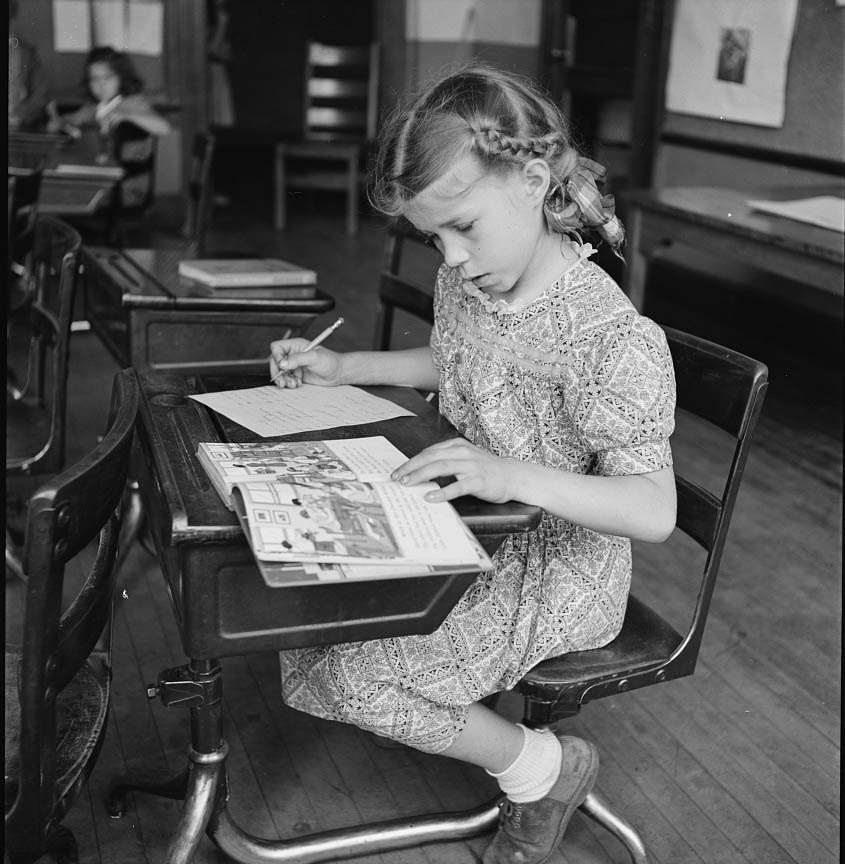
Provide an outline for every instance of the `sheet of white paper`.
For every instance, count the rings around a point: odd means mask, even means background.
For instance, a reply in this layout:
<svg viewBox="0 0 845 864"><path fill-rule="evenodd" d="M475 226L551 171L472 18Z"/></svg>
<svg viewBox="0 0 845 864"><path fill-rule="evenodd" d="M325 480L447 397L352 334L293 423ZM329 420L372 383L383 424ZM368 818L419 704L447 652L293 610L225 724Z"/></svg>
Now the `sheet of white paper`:
<svg viewBox="0 0 845 864"><path fill-rule="evenodd" d="M193 398L263 437L286 435L309 431L374 422L404 416L415 416L411 412L393 403L352 386L322 387L307 384L295 389L285 389L270 385L262 387L194 395Z"/></svg>
<svg viewBox="0 0 845 864"><path fill-rule="evenodd" d="M92 8L94 41L98 45L108 45L119 51L126 51L126 21L127 17L126 0L93 0Z"/></svg>
<svg viewBox="0 0 845 864"><path fill-rule="evenodd" d="M126 38L127 50L136 54L155 56L161 56L163 49L163 4L157 0L129 0L127 33Z"/></svg>
<svg viewBox="0 0 845 864"><path fill-rule="evenodd" d="M836 231L845 233L845 200L835 196L818 196L809 198L787 201L779 201L755 199L747 199L747 204L753 209L793 219Z"/></svg>
<svg viewBox="0 0 845 864"><path fill-rule="evenodd" d="M77 52L88 52L91 48L91 39L89 9L87 0L53 0L53 19L54 47L56 51Z"/></svg>

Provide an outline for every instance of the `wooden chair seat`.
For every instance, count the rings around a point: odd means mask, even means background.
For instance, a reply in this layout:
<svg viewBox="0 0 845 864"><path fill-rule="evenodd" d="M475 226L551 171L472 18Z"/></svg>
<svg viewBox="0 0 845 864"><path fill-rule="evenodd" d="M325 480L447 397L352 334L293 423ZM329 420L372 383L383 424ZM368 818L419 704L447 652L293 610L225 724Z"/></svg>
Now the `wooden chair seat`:
<svg viewBox="0 0 845 864"><path fill-rule="evenodd" d="M543 702L560 702L562 692L572 694L575 714L584 689L609 675L618 676L621 670L640 671L666 662L682 641L682 635L646 604L630 595L623 626L619 635L607 645L596 649L573 652L546 660L534 667L520 682L519 691L524 697Z"/></svg>
<svg viewBox="0 0 845 864"><path fill-rule="evenodd" d="M106 654L94 651L56 700L56 798L60 803L72 797L76 788L86 780L94 764L91 754L101 740L107 719L110 689L110 679ZM21 720L19 692L20 650L6 645L5 662L5 785L5 813L16 798L20 774L19 759Z"/></svg>

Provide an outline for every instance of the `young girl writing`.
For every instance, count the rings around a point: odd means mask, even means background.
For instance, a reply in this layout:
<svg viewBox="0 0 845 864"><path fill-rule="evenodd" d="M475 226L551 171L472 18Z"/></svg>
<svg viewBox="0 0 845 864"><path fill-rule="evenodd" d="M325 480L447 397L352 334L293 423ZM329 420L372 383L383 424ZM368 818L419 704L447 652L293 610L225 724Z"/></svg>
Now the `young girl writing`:
<svg viewBox="0 0 845 864"><path fill-rule="evenodd" d="M595 252L583 237L591 231L618 251L625 236L608 197L597 191L605 170L577 153L556 105L525 80L492 68L474 65L435 83L384 128L372 200L383 213L408 219L444 256L435 287L435 319L430 345L404 351L335 353L323 347L305 351L306 339L272 342L271 374L284 369L279 385L396 384L438 390L440 409L462 436L425 449L395 472L394 478L407 485L445 476L456 479L428 497L445 501L467 493L492 502L514 500L541 506L545 512L537 531L508 538L494 557L495 570L478 577L435 633L282 652L282 691L287 704L318 716L346 721L428 752L438 752L481 766L495 777L508 798L497 834L482 859L486 864L555 862L561 860L557 847L572 813L591 790L599 768L596 748L588 741L515 725L479 702L489 694L513 687L528 670L548 656L606 645L621 629L631 577L630 538L660 542L673 531L676 503L669 437L674 427L675 375L662 329L638 314L612 279L588 258Z"/></svg>
<svg viewBox="0 0 845 864"><path fill-rule="evenodd" d="M89 98L80 108L70 114L58 115L52 103L47 107L51 115L47 128L49 132L64 131L78 139L81 126L96 126L104 144L99 155L102 159L115 158L125 169L126 175L119 185L119 204L124 209L142 206L151 196L152 174L147 164L154 150L153 138L168 134L171 129L169 122L156 111L141 91L143 85L128 56L109 47L96 47L89 52L85 64L84 84ZM128 123L133 129L125 126L118 145L116 138L117 127Z"/></svg>

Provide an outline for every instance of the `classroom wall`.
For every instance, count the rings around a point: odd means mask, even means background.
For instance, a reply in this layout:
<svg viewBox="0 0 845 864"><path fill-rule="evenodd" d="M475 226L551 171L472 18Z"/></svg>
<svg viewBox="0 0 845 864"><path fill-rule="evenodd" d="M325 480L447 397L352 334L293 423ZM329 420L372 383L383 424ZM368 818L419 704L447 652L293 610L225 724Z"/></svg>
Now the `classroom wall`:
<svg viewBox="0 0 845 864"><path fill-rule="evenodd" d="M474 59L482 59L527 75L536 76L539 71L541 0L405 0L406 86L415 89L427 79L437 75L446 69Z"/></svg>
<svg viewBox="0 0 845 864"><path fill-rule="evenodd" d="M85 98L85 91L82 85L85 52L55 51L54 17L52 0L19 0L19 13L15 23L18 34L37 48L49 83L49 96L72 100ZM159 140L156 161L156 194L176 194L181 191L182 179L182 138L178 123L178 115L170 115L168 119L175 125L173 132ZM167 90L164 56L154 56L131 54L133 64L145 84L145 91L153 97L166 98Z"/></svg>
<svg viewBox="0 0 845 864"><path fill-rule="evenodd" d="M665 144L659 149L655 177L655 185L696 185L699 181L710 185L799 184L829 181L831 176L821 169L784 165L795 156L845 163L842 84L845 73L843 38L845 31L845 7L834 0L800 0L788 69L784 123L780 129L667 112L663 125L663 133L688 135L707 143L755 147L767 152L771 159L744 158L673 143Z"/></svg>

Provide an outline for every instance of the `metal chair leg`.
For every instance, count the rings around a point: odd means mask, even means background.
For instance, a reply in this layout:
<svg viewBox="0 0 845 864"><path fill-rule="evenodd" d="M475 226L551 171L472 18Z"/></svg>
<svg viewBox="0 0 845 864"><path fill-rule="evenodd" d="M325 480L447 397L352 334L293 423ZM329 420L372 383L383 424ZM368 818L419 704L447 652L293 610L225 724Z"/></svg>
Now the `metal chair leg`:
<svg viewBox="0 0 845 864"><path fill-rule="evenodd" d="M619 839L628 851L634 864L647 864L647 853L642 839L633 827L621 817L612 811L608 803L600 794L593 790L587 797L580 807L583 812Z"/></svg>

